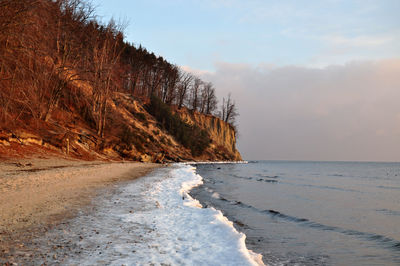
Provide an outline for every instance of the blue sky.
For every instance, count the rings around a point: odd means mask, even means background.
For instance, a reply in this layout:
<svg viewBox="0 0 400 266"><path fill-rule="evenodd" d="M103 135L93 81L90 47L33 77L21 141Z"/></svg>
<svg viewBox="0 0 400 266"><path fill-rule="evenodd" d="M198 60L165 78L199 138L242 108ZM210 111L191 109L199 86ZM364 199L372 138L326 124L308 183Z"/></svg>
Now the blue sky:
<svg viewBox="0 0 400 266"><path fill-rule="evenodd" d="M238 147L245 159L319 160L360 161L400 161L400 48L400 0L174 0L96 0L97 12L105 21L112 17L130 21L125 31L128 41L140 44L171 62L199 75L203 80L214 82L219 99L231 93L236 102L240 115L238 119L239 132Z"/></svg>
<svg viewBox="0 0 400 266"><path fill-rule="evenodd" d="M282 1L260 0L111 0L95 0L98 15L105 21L112 17L130 22L125 31L128 41L141 44L148 49L176 64L202 70L215 70L215 63L220 62L245 63L255 65L268 64L282 66L286 65L325 66L332 64L341 64L353 60L359 60L389 58L400 54L400 0L292 0Z"/></svg>

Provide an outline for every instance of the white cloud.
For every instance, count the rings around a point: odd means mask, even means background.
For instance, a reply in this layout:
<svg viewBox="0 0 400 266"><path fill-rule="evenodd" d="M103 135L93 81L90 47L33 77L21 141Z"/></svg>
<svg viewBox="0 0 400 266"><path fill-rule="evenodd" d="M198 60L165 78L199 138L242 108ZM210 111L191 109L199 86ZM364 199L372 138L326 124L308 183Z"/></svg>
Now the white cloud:
<svg viewBox="0 0 400 266"><path fill-rule="evenodd" d="M200 70L192 68L189 66L182 66L180 67L183 71L191 73L197 76L201 76L209 74L212 74L212 72L207 70Z"/></svg>

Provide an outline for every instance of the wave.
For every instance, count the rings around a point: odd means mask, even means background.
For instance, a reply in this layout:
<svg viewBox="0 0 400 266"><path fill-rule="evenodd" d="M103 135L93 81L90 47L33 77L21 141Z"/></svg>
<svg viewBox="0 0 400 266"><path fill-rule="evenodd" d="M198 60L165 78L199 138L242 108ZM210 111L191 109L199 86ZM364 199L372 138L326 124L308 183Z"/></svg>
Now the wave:
<svg viewBox="0 0 400 266"><path fill-rule="evenodd" d="M395 216L400 216L400 211L398 211L387 209L378 209L375 211L382 213L386 215Z"/></svg>
<svg viewBox="0 0 400 266"><path fill-rule="evenodd" d="M211 261L216 264L221 263L225 264L231 261L238 265L243 265L247 264L252 265L264 265L262 261L262 256L247 249L245 243L246 236L242 233L240 233L233 227L233 223L223 216L222 212L213 208L203 208L199 201L192 198L189 193L191 189L200 185L203 184L202 177L195 173L195 168L188 166L179 165L177 169L172 171L171 175L181 182L181 188L179 193L182 198L184 206L191 208L190 215L186 216L183 212L179 219L188 219L184 224L186 228L181 228L182 231L191 230L195 231L202 227L198 225L204 225L202 229L205 234L216 237L221 241L213 241L214 245L219 245L211 250L209 251L214 251L231 250L226 253L227 257L224 258L220 257L219 261ZM196 241L204 241L209 242L211 238L207 237L202 239L196 239ZM220 197L218 193L213 193L213 195L216 199ZM190 228L190 224L194 224L194 227ZM244 258L246 260L242 262L239 261ZM194 214L197 214L197 219L195 219ZM211 243L203 243L208 245Z"/></svg>
<svg viewBox="0 0 400 266"><path fill-rule="evenodd" d="M267 215L273 218L278 218L286 221L293 222L302 226L315 229L326 231L332 231L343 234L349 236L354 236L365 240L374 242L380 246L396 251L400 251L400 241L386 236L373 233L363 232L355 230L342 228L340 227L327 225L320 223L304 218L288 215L272 209L266 210L261 210L249 205L239 201L230 201L224 198L220 197L220 200L226 201L233 205L239 206L243 208L251 209L253 211ZM380 209L376 211L381 211Z"/></svg>
<svg viewBox="0 0 400 266"><path fill-rule="evenodd" d="M283 183L287 185L296 186L306 187L317 188L321 189L334 190L346 192L347 192L365 193L361 191L348 188L337 187L333 186L314 185L310 184L293 183L281 181L277 180L281 177L278 175L270 175L256 174L256 176L261 177L261 178L242 176L234 174L231 174L231 176L240 179L250 180L254 181L270 183L279 183L277 182ZM400 189L400 188L394 187L390 187L390 189ZM379 186L377 187L389 189L389 187L385 187Z"/></svg>
<svg viewBox="0 0 400 266"><path fill-rule="evenodd" d="M256 175L262 178L251 177L247 177L241 176L234 174L233 174L230 176L240 179L251 180L261 182L273 183L277 183L279 181L277 180L279 176L274 176L260 175Z"/></svg>
<svg viewBox="0 0 400 266"><path fill-rule="evenodd" d="M199 201L192 198L189 193L191 189L204 183L201 176L195 173L195 168L189 165L183 164L174 164L168 174L169 178L164 178L158 183L153 185L153 188L149 192L152 201L156 202L157 209L148 214L144 220L155 227L158 235L155 243L160 246L174 247L177 252L170 252L171 260L172 264L182 264L189 265L193 264L216 265L263 265L262 256L251 251L246 248L245 241L246 236L235 229L232 222L227 219L220 211L213 208L203 208ZM157 262L159 258L153 258L152 262ZM164 262L166 258L161 258L159 262ZM131 219L138 219L133 214ZM220 197L216 193L215 198Z"/></svg>
<svg viewBox="0 0 400 266"><path fill-rule="evenodd" d="M389 190L400 190L400 187L392 186L388 186L380 185L376 187Z"/></svg>
<svg viewBox="0 0 400 266"><path fill-rule="evenodd" d="M272 178L275 179L280 177L277 175L270 175L262 174L259 173L255 175L262 178Z"/></svg>
<svg viewBox="0 0 400 266"><path fill-rule="evenodd" d="M346 192L350 192L363 193L362 191L358 190L356 190L348 188L337 187L333 186L321 185L303 184L295 184L285 183L288 184L297 186L308 187L317 188L321 189L334 190Z"/></svg>

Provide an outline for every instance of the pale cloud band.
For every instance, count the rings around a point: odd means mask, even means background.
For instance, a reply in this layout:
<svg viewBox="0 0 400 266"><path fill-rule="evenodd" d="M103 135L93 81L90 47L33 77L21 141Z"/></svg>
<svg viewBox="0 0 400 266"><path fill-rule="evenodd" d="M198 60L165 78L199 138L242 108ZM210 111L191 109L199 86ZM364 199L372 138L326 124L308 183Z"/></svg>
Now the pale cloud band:
<svg viewBox="0 0 400 266"><path fill-rule="evenodd" d="M323 68L314 68L290 66L278 67L267 65L255 67L244 64L218 63L215 72L193 71L215 84L221 97L231 92L236 100L240 111L239 124L240 132L239 147L246 159L329 160L400 161L400 59L386 59L386 60L354 62L343 65L335 65Z"/></svg>

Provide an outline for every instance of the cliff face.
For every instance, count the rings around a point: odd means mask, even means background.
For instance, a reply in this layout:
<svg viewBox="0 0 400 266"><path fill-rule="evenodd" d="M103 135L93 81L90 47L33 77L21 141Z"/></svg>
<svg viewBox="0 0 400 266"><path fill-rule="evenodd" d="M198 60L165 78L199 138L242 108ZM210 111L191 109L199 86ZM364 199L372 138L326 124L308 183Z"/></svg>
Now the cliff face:
<svg viewBox="0 0 400 266"><path fill-rule="evenodd" d="M190 124L195 124L209 133L210 137L212 141L210 145L206 150L204 155L199 157L203 157L206 161L206 159L222 160L231 160L238 161L243 160L239 152L236 148L236 133L233 127L229 124L223 121L219 118L211 115L205 115L197 112L193 113L184 110L178 112L181 118L186 122Z"/></svg>
<svg viewBox="0 0 400 266"><path fill-rule="evenodd" d="M214 116L190 112L185 109L176 111L184 122L191 125L196 125L207 132L211 141L201 155L194 156L189 148L185 147L164 129L155 118L149 114L141 101L134 98L128 94L116 92L107 100L108 120L106 134L101 138L86 119L85 114L74 105L58 111L57 115L37 129L27 126L0 130L0 157L7 158L28 155L48 156L52 154L67 156L80 159L127 160L150 162L211 161L242 160L240 153L236 150L236 136L233 127ZM76 86L83 91L82 96L88 93L89 87Z"/></svg>

